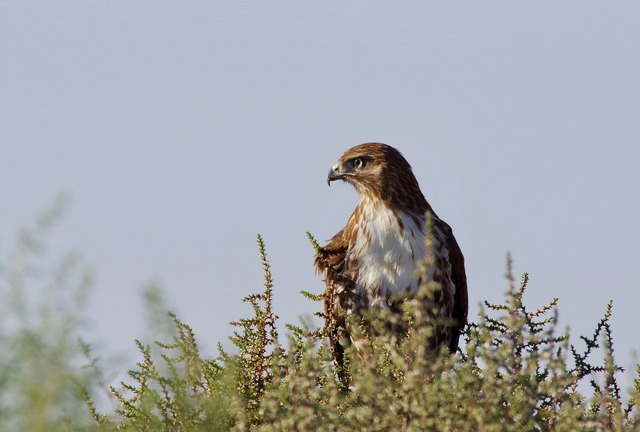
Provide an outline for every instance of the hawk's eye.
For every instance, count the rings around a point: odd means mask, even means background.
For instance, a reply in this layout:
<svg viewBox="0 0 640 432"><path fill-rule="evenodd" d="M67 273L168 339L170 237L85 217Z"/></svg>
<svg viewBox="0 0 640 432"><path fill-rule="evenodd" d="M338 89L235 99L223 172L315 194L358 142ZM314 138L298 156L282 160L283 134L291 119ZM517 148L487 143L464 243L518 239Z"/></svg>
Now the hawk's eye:
<svg viewBox="0 0 640 432"><path fill-rule="evenodd" d="M364 160L359 158L354 158L352 164L353 162L353 166L358 169L362 168L365 164Z"/></svg>

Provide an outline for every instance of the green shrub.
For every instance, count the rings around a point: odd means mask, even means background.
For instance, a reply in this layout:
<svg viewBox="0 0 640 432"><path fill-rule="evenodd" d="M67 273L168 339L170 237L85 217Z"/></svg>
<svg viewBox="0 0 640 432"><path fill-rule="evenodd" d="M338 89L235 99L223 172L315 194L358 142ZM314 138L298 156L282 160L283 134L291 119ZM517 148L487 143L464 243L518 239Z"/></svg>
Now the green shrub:
<svg viewBox="0 0 640 432"><path fill-rule="evenodd" d="M198 353L191 329L172 315L179 333L171 344L161 346L166 352L161 359L168 374L160 375L148 348L140 346L144 361L130 374L135 384L123 384L135 397L125 400L116 392L122 405L111 422L143 430L300 430L367 430L371 431L410 430L522 431L637 430L640 419L634 406L640 391L640 378L628 402L624 403L615 375L621 370L615 363L610 326L611 303L591 338L585 338L586 350L582 353L568 343L568 332L557 332L557 298L541 308L529 312L523 301L528 279L526 273L516 287L508 259L508 288L501 304L485 302L477 322L467 325L464 348L454 355L425 350L430 324L418 319L422 302L406 305L415 325L403 341L375 338L363 353L348 352L352 364L350 385L346 388L338 378L323 329L288 326L286 349L278 339L277 319L272 310L272 280L262 237L257 237L265 273L265 291L244 298L253 306L254 316L231 323L238 328L231 339L238 352L232 355L222 351L216 360L203 360ZM592 379L593 393L589 398L577 392L578 382L595 374L604 375L602 386ZM604 344L605 364L591 364L589 358L599 341ZM306 294L311 300L322 300L322 295Z"/></svg>
<svg viewBox="0 0 640 432"><path fill-rule="evenodd" d="M0 430L23 431L55 430L210 431L243 430L262 431L362 431L517 431L640 430L640 415L635 405L640 396L640 365L634 389L625 394L616 380L622 369L616 364L610 325L611 303L581 350L569 344L569 332L557 330L557 298L540 309L531 310L523 303L529 277L525 274L517 285L507 260L507 290L501 303L484 302L477 320L466 327L461 348L455 353L429 351L426 343L435 323L428 319L428 301L407 301L403 317L387 316L388 320L402 319L408 331L402 340L377 336L357 354L347 347L348 369L336 371L324 327L282 325L272 309L273 282L263 240L257 236L265 278L264 290L243 299L253 306L253 315L233 322L232 351L222 350L213 358L200 353L193 330L173 313L169 313L172 331L159 333L161 341L150 344L136 341L141 357L122 384L109 387L114 410L97 410L94 395L102 389L100 366L86 343L76 344L75 335L91 273L78 268L73 255L64 261L39 311L31 311L23 292L37 241L55 219L49 215L22 243L15 260L3 268L0 339L4 348L0 353ZM604 353L604 361L596 364L590 359L599 348ZM321 302L324 295L305 292L304 297ZM577 386L586 380L590 394L579 393ZM61 289L75 279L75 289ZM428 299L430 287L426 287L421 300ZM278 329L287 335L282 341Z"/></svg>
<svg viewBox="0 0 640 432"><path fill-rule="evenodd" d="M64 199L60 198L52 209L40 217L34 228L23 231L17 247L0 265L0 431L61 431L93 428L85 403L87 388L91 388L90 375L81 366L83 361L78 343L78 330L89 287L92 281L92 272L80 262L78 254L72 252L65 255L51 275L41 258L44 247L42 240L55 224L64 206Z"/></svg>

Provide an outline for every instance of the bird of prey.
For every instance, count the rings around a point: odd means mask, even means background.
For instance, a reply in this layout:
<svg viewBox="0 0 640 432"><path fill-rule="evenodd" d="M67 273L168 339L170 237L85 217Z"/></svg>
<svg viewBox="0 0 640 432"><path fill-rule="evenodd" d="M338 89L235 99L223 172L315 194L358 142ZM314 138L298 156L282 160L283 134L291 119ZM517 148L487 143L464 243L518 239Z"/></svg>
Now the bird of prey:
<svg viewBox="0 0 640 432"><path fill-rule="evenodd" d="M388 145L380 143L364 143L347 150L329 171L327 182L341 180L354 186L359 195L359 201L347 223L319 252L315 262L316 270L323 275L326 285L324 296L328 331L334 360L339 368L343 368L345 344L352 343L358 348L359 344L349 316L357 320L367 315L370 321L380 309L399 312L397 298L415 296L424 282L418 275L419 267L429 253L432 260L427 272L429 282L437 282L441 288L434 293L432 300L436 310L435 316L450 321L450 325L436 327L429 343L431 350L446 346L453 354L457 347L461 331L466 323L468 310L468 298L464 259L450 226L437 216L423 195L410 165L399 151ZM431 242L429 248L424 240L430 225Z"/></svg>

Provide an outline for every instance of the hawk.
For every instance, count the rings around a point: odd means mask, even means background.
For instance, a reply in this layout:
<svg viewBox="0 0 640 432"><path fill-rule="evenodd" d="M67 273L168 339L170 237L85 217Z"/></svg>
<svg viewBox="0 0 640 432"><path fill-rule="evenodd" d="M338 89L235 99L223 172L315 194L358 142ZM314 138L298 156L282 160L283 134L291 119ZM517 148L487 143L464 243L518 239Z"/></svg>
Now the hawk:
<svg viewBox="0 0 640 432"><path fill-rule="evenodd" d="M435 292L432 300L437 308L435 315L449 321L450 325L437 327L428 344L435 349L445 346L453 353L458 345L460 333L466 322L468 310L467 286L463 255L449 225L437 216L423 195L410 165L398 150L383 143L364 143L347 150L329 172L327 182L342 180L354 186L359 195L359 201L347 223L319 252L315 262L316 269L325 279L325 314L328 332L334 359L339 369L344 366L344 343L353 343L358 347L358 342L347 317L362 318L366 313L370 319L375 319L375 310L399 311L397 299L417 294L422 282L418 275L419 267L429 252L432 260L427 273L429 279L440 284L440 289ZM430 233L432 241L428 253L425 241L428 213L430 220Z"/></svg>

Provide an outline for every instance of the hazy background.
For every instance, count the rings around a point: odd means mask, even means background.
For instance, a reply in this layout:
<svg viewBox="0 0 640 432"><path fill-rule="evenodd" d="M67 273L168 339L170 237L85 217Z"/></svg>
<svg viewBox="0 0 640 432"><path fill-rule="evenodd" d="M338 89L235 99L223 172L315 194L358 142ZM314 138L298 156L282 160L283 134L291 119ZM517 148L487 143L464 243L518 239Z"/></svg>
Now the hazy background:
<svg viewBox="0 0 640 432"><path fill-rule="evenodd" d="M316 307L297 293L302 289L319 292L323 287L312 266L313 251L304 234L308 230L324 242L344 225L356 202L356 192L342 184L327 188L325 174L347 148L362 142L380 141L399 147L411 164L429 202L453 228L466 258L473 320L481 300L501 301L504 290L505 253L513 252L516 273L531 272L527 301L533 309L559 296L561 325L570 325L575 335L591 333L610 299L614 300L613 328L619 363L632 368L632 351L639 349L640 255L640 43L640 2L526 2L216 1L44 1L18 0L0 2L0 254L8 256L20 232L62 192L68 192L73 202L48 244L49 257L76 247L98 272L86 330L99 355L129 364L136 358L133 339L145 333L140 293L149 280L161 281L169 306L193 327L206 355L216 356L215 344L232 332L228 322L250 313L239 299L261 289L263 279L255 237L263 233L274 272L276 309L283 321L296 323Z"/></svg>

